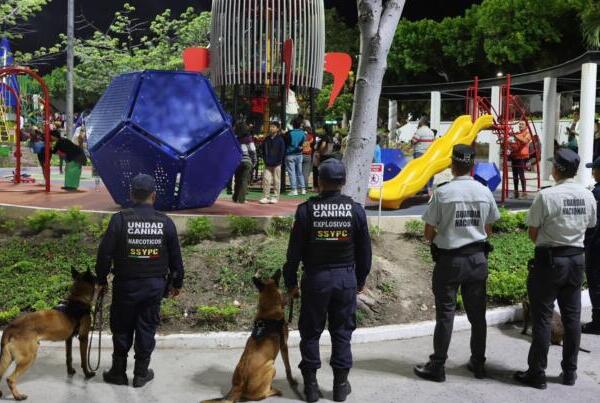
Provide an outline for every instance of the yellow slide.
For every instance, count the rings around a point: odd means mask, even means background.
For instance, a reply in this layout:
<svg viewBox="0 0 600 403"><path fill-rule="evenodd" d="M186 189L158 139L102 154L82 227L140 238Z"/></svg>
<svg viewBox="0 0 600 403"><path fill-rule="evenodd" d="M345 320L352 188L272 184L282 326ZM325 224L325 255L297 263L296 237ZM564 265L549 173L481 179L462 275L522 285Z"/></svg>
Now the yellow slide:
<svg viewBox="0 0 600 403"><path fill-rule="evenodd" d="M482 116L473 124L471 116L465 115L456 119L446 134L434 142L423 156L409 162L399 175L390 180L385 182L382 189L370 189L369 196L373 201L379 201L380 191L383 192L382 203L383 208L398 209L403 201L413 196L423 189L432 177L450 167L453 147L458 144L472 144L475 140L480 131L490 128L493 124L493 118L490 114Z"/></svg>

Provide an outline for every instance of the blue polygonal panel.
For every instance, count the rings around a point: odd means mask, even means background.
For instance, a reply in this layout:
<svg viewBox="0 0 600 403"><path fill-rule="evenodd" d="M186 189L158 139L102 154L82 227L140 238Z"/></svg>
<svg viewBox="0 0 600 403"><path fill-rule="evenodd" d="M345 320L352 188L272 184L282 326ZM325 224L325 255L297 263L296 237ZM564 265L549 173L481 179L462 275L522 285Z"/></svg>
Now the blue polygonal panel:
<svg viewBox="0 0 600 403"><path fill-rule="evenodd" d="M107 134L111 132L123 121L127 119L135 94L135 89L139 81L140 73L123 74L114 79L96 105L93 111L86 119L86 129L88 133L88 145L90 149L94 147L98 141L102 140Z"/></svg>
<svg viewBox="0 0 600 403"><path fill-rule="evenodd" d="M226 124L223 114L207 80L199 74L188 74L157 72L148 72L141 84L131 118L134 123L180 153L185 153L194 149L209 138L219 133Z"/></svg>
<svg viewBox="0 0 600 403"><path fill-rule="evenodd" d="M130 183L132 178L141 172L154 176L157 181L157 196L156 207L161 210L176 210L210 206L214 203L241 161L241 151L232 129L230 117L223 111L207 79L196 73L151 71L120 76L113 81L92 113L94 117L90 135L90 151L92 160L115 202L123 206L130 206Z"/></svg>
<svg viewBox="0 0 600 403"><path fill-rule="evenodd" d="M474 174L474 179L478 181L489 188L493 192L497 189L501 182L501 177L500 172L498 168L495 163L479 163L475 165Z"/></svg>
<svg viewBox="0 0 600 403"><path fill-rule="evenodd" d="M402 150L394 149L382 149L382 154L381 158L384 165L384 181L390 180L397 176L401 171L407 164L408 162Z"/></svg>

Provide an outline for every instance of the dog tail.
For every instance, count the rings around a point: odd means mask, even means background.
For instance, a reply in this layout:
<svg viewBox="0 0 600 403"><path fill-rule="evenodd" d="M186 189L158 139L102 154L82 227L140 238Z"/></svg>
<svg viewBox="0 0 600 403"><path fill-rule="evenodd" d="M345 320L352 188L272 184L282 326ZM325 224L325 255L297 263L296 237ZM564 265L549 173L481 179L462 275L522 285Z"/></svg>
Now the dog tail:
<svg viewBox="0 0 600 403"><path fill-rule="evenodd" d="M9 334L5 331L2 336L0 343L0 380L14 359L13 358L9 348L8 349L9 339Z"/></svg>
<svg viewBox="0 0 600 403"><path fill-rule="evenodd" d="M217 399L209 400L205 400L200 403L234 403L238 402L241 398L242 393L240 389L236 387L234 387L225 397Z"/></svg>
<svg viewBox="0 0 600 403"><path fill-rule="evenodd" d="M579 349L581 352L590 353L591 353L591 351L580 347Z"/></svg>

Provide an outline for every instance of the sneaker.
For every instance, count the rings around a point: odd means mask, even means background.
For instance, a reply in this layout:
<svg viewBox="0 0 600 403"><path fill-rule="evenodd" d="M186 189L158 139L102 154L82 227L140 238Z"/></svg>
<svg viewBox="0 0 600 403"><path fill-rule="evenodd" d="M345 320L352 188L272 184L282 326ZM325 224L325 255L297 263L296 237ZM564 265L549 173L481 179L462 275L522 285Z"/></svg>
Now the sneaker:
<svg viewBox="0 0 600 403"><path fill-rule="evenodd" d="M280 201L279 200L278 198L273 198L275 197L272 198L268 201L270 205L271 204L276 204Z"/></svg>
<svg viewBox="0 0 600 403"><path fill-rule="evenodd" d="M306 195L307 193L306 189L302 189L301 192L302 195Z"/></svg>
<svg viewBox="0 0 600 403"><path fill-rule="evenodd" d="M273 200L266 197L265 197L260 200L259 201L260 204L267 204L271 203L271 200Z"/></svg>
<svg viewBox="0 0 600 403"><path fill-rule="evenodd" d="M295 190L293 190L289 192L288 195L291 196L298 196L298 192Z"/></svg>

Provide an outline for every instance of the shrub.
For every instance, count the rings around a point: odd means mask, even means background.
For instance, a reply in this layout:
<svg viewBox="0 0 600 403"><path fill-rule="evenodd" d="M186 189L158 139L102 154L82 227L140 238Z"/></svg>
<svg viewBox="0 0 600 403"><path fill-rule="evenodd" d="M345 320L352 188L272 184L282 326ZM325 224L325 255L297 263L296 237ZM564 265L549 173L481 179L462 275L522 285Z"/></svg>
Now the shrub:
<svg viewBox="0 0 600 403"><path fill-rule="evenodd" d="M214 237L214 233L213 226L209 218L205 217L195 217L190 219L187 223L186 227L186 231L183 237L183 245L194 245L199 243L204 240L211 239Z"/></svg>
<svg viewBox="0 0 600 403"><path fill-rule="evenodd" d="M0 325L4 325L7 324L17 317L21 312L19 308L18 307L14 307L6 311L0 311Z"/></svg>
<svg viewBox="0 0 600 403"><path fill-rule="evenodd" d="M527 266L528 261L533 257L534 249L525 232L519 232L510 234L502 234L492 237L491 241L495 249L489 258L489 266L488 295L491 300L498 303L516 303L521 301L526 294L526 281L528 273Z"/></svg>
<svg viewBox="0 0 600 403"><path fill-rule="evenodd" d="M493 226L494 232L503 233L511 233L526 230L527 228L527 212L519 212L515 213L503 208L500 209L501 217Z"/></svg>
<svg viewBox="0 0 600 403"><path fill-rule="evenodd" d="M99 222L90 223L87 227L86 231L89 235L95 239L100 239L106 232L108 228L111 219L111 215L107 215Z"/></svg>
<svg viewBox="0 0 600 403"><path fill-rule="evenodd" d="M270 223L268 234L272 236L282 234L287 234L291 232L293 226L294 220L294 216L286 216L284 217L273 217Z"/></svg>
<svg viewBox="0 0 600 403"><path fill-rule="evenodd" d="M405 231L404 236L410 239L422 239L424 233L425 223L420 220L411 220L406 223L405 227Z"/></svg>
<svg viewBox="0 0 600 403"><path fill-rule="evenodd" d="M177 301L173 299L164 299L161 304L160 313L161 319L166 321L177 318L181 315L181 310Z"/></svg>
<svg viewBox="0 0 600 403"><path fill-rule="evenodd" d="M223 307L213 306L201 306L197 307L196 312L196 318L201 322L205 323L218 325L218 324L235 322L235 320L242 310L238 307L231 305L227 305Z"/></svg>
<svg viewBox="0 0 600 403"><path fill-rule="evenodd" d="M259 271L263 277L270 277L276 270L281 269L286 261L288 239L285 237L279 237L277 238L271 238L262 244L256 254L254 263L251 274Z"/></svg>
<svg viewBox="0 0 600 403"><path fill-rule="evenodd" d="M25 225L32 233L36 234L50 228L51 225L56 221L58 213L52 210L41 210L43 211L38 211L33 214L25 219Z"/></svg>
<svg viewBox="0 0 600 403"><path fill-rule="evenodd" d="M229 225L234 236L242 236L260 233L261 231L259 227L258 223L256 219L252 217L240 216L234 216L232 215L228 217L229 221Z"/></svg>
<svg viewBox="0 0 600 403"><path fill-rule="evenodd" d="M16 221L8 217L5 210L4 209L0 209L0 233L8 234L12 234L15 230L17 225Z"/></svg>

